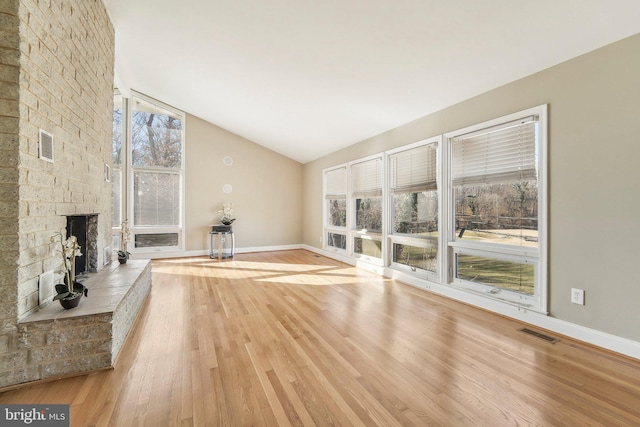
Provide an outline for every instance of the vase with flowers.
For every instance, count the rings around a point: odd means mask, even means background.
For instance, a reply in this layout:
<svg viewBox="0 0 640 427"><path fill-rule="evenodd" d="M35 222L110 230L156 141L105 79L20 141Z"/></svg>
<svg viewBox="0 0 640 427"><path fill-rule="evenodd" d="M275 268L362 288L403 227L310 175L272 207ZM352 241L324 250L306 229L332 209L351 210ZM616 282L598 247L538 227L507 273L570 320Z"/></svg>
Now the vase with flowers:
<svg viewBox="0 0 640 427"><path fill-rule="evenodd" d="M220 222L224 225L230 226L235 220L233 216L233 208L232 203L223 203L222 208L217 211L220 215Z"/></svg>
<svg viewBox="0 0 640 427"><path fill-rule="evenodd" d="M128 224L128 220L124 220L121 224L121 228L120 232L121 236L120 241L120 248L117 252L119 264L125 264L131 256L130 252L127 251L128 244L130 241L131 236L130 229Z"/></svg>
<svg viewBox="0 0 640 427"><path fill-rule="evenodd" d="M51 243L60 243L60 251L61 263L59 267L55 272L59 274L63 274L64 279L64 283L55 285L55 289L57 294L53 299L59 301L63 308L68 309L76 307L79 303L83 295L88 297L88 290L81 282L76 282L75 271L75 257L82 256L80 244L78 245L76 236L70 236L65 240L61 232L58 232L50 238Z"/></svg>

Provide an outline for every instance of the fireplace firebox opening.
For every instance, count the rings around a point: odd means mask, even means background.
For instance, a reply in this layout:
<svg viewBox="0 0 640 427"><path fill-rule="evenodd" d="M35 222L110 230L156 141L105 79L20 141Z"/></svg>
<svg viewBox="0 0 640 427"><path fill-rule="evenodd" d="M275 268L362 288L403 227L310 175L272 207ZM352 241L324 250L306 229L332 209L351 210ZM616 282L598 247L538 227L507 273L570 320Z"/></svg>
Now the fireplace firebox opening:
<svg viewBox="0 0 640 427"><path fill-rule="evenodd" d="M81 215L75 215L67 216L67 238L72 235L76 236L78 243L81 248L82 256L76 257L75 270L76 276L88 272L97 272L98 262L98 250L97 246L98 232L98 214L83 214Z"/></svg>

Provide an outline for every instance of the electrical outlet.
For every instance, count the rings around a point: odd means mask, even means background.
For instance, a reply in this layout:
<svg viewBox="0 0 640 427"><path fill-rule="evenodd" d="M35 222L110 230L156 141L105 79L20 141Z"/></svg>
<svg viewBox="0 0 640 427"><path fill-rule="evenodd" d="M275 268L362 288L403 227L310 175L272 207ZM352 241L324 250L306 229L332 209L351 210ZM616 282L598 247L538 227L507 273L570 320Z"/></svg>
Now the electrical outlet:
<svg viewBox="0 0 640 427"><path fill-rule="evenodd" d="M584 305L584 290L575 288L571 288L571 302L575 304L582 305Z"/></svg>

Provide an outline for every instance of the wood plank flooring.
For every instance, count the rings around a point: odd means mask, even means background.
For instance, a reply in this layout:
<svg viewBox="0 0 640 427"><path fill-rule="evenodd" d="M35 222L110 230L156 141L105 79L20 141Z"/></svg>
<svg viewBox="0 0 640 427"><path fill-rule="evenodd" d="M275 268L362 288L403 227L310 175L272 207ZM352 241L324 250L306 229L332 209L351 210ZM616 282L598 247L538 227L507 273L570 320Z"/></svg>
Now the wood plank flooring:
<svg viewBox="0 0 640 427"><path fill-rule="evenodd" d="M128 339L114 370L26 387L0 394L0 403L66 403L71 405L71 426L455 426L640 426L640 363L563 337L555 345L518 331L522 324L386 279L302 250L236 255L234 260L218 261L203 257L154 261L152 293Z"/></svg>

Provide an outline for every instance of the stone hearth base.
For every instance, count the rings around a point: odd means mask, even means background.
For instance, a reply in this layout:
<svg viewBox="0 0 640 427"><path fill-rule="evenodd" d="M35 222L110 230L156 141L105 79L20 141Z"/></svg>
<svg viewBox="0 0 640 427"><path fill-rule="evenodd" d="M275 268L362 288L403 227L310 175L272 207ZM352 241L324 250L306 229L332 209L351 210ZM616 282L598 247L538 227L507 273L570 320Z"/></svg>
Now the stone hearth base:
<svg viewBox="0 0 640 427"><path fill-rule="evenodd" d="M29 352L29 363L21 373L30 381L65 376L103 369L113 366L128 333L151 287L151 262L147 260L130 260L127 264L121 265L114 262L97 273L91 274L81 282L89 289L87 298L83 297L78 308L66 310L56 301L24 319L19 324L24 350Z"/></svg>

